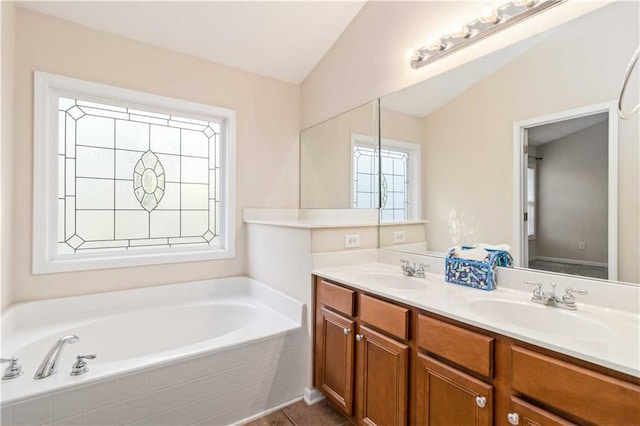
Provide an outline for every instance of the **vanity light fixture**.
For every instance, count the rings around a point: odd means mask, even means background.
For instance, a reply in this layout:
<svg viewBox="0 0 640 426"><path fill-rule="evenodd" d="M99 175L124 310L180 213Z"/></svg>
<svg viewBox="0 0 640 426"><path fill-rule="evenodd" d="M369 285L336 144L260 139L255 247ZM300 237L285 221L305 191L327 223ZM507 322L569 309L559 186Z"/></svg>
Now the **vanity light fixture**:
<svg viewBox="0 0 640 426"><path fill-rule="evenodd" d="M432 51L438 52L443 50L446 49L447 45L442 42L440 38L431 37L433 38L428 39L425 47L428 51Z"/></svg>
<svg viewBox="0 0 640 426"><path fill-rule="evenodd" d="M486 6L482 10L479 18L467 23L462 22L454 25L449 34L429 39L426 45L414 50L409 58L412 68L417 69L425 65L471 44L550 8L566 1L567 0L513 0L498 7Z"/></svg>
<svg viewBox="0 0 640 426"><path fill-rule="evenodd" d="M450 36L455 39L458 38L467 38L471 36L470 28L463 23L457 23L453 25L451 29Z"/></svg>
<svg viewBox="0 0 640 426"><path fill-rule="evenodd" d="M513 0L512 3L516 6L521 6L528 7L533 6L534 2L535 4L534 0Z"/></svg>
<svg viewBox="0 0 640 426"><path fill-rule="evenodd" d="M479 20L481 23L490 24L496 24L501 20L501 16L498 12L497 8L492 7L488 6L483 8L480 15Z"/></svg>

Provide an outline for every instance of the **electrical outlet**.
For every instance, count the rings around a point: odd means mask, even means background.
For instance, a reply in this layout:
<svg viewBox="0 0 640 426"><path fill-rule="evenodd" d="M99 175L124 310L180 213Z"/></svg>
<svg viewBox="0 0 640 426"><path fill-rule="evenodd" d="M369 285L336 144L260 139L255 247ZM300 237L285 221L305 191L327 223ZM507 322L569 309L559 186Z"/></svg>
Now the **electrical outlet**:
<svg viewBox="0 0 640 426"><path fill-rule="evenodd" d="M393 242L394 244L403 243L405 242L405 231L395 231L393 234Z"/></svg>
<svg viewBox="0 0 640 426"><path fill-rule="evenodd" d="M356 248L360 246L360 234L345 234L344 239L344 248Z"/></svg>
<svg viewBox="0 0 640 426"><path fill-rule="evenodd" d="M582 250L586 249L586 242L579 242L579 244L578 245L580 250Z"/></svg>

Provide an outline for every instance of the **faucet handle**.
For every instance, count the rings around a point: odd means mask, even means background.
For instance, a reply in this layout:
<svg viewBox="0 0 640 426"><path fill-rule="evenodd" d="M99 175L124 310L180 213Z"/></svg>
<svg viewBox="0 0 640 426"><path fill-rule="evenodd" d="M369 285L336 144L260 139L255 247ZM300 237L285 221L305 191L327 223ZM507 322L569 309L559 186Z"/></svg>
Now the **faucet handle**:
<svg viewBox="0 0 640 426"><path fill-rule="evenodd" d="M587 290L571 288L572 287L568 287L564 289L566 293L568 295L576 294L585 295L589 294Z"/></svg>
<svg viewBox="0 0 640 426"><path fill-rule="evenodd" d="M0 362L3 363L8 362L9 364L7 368L6 368L2 377L2 380L8 380L16 378L22 375L23 373L21 365L18 362L17 356L12 358L0 358Z"/></svg>
<svg viewBox="0 0 640 426"><path fill-rule="evenodd" d="M76 355L76 361L73 365L70 375L74 376L81 375L89 371L89 369L85 360L94 359L98 356L95 354L88 354L84 355Z"/></svg>
<svg viewBox="0 0 640 426"><path fill-rule="evenodd" d="M588 291L582 289L578 289L567 287L565 290L565 295L563 295L562 300L567 309L576 310L576 300L574 294L588 295Z"/></svg>
<svg viewBox="0 0 640 426"><path fill-rule="evenodd" d="M425 276L426 269L431 267L431 265L430 264L420 263L416 272L417 276L422 278L426 277Z"/></svg>
<svg viewBox="0 0 640 426"><path fill-rule="evenodd" d="M523 281L524 284L528 285L535 286L535 289L533 291L533 296L531 300L534 302L538 303L542 301L543 299L543 295L544 293L542 289L542 282L538 281L534 282L530 281Z"/></svg>
<svg viewBox="0 0 640 426"><path fill-rule="evenodd" d="M522 282L526 285L536 286L537 288L535 289L541 289L542 287L542 282L539 281L535 282L526 280Z"/></svg>

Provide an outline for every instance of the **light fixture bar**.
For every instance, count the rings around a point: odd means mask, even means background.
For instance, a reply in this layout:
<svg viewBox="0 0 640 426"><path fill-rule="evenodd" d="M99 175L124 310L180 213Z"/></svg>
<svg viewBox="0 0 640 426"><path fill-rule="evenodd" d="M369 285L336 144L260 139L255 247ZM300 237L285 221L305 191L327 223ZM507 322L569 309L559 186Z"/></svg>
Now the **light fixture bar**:
<svg viewBox="0 0 640 426"><path fill-rule="evenodd" d="M427 45L415 50L411 58L410 63L412 68L418 69L428 64L511 26L566 1L567 0L514 0L493 9L489 8L483 9L480 18L465 24L460 23L455 25L451 33L429 41Z"/></svg>

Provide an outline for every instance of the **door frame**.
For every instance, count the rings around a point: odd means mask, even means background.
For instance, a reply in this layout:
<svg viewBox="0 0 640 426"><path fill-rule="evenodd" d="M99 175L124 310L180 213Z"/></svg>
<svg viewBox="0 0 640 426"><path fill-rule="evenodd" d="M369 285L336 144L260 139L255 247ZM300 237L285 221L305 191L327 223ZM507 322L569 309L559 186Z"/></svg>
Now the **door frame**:
<svg viewBox="0 0 640 426"><path fill-rule="evenodd" d="M608 112L608 280L617 280L618 270L618 128L617 104L615 100L554 113L514 122L513 129L513 139L514 143L513 158L513 253L515 266L528 267L528 240L525 236L526 228L524 218L526 199L526 175L528 159L525 149L527 142L527 130L532 127L600 113Z"/></svg>

